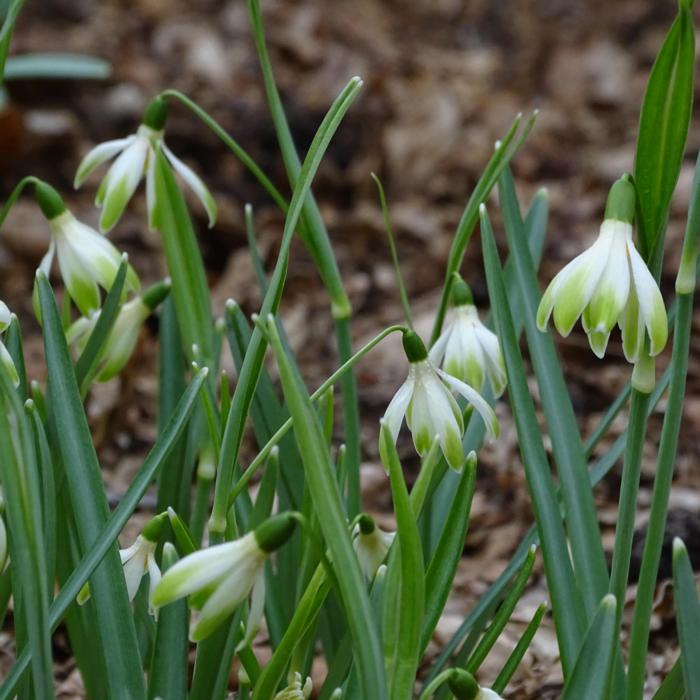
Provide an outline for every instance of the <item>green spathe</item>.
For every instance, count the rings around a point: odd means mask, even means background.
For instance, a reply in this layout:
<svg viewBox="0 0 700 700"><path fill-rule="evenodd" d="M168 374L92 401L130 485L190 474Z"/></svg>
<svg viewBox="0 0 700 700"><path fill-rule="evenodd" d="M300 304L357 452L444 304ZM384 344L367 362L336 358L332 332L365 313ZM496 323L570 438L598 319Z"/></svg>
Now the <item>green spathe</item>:
<svg viewBox="0 0 700 700"><path fill-rule="evenodd" d="M407 358L410 363L414 363L422 361L427 358L427 351L423 342L419 335L413 331L406 331L403 335L402 341L405 353Z"/></svg>
<svg viewBox="0 0 700 700"><path fill-rule="evenodd" d="M254 531L255 537L259 547L266 553L270 553L276 550L284 544L290 537L296 525L296 521L293 515L288 513L284 513L279 515L271 517L264 522Z"/></svg>
<svg viewBox="0 0 700 700"><path fill-rule="evenodd" d="M609 192L605 212L605 220L612 219L628 223L633 224L636 206L636 191L629 175L625 174L613 184Z"/></svg>

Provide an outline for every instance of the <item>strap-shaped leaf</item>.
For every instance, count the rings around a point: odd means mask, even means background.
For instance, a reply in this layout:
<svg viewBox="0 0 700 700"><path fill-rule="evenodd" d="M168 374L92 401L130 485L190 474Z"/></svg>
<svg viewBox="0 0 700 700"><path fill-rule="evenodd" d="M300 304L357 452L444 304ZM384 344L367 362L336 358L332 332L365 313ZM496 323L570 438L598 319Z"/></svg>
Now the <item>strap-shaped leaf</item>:
<svg viewBox="0 0 700 700"><path fill-rule="evenodd" d="M700 650L700 601L694 574L686 547L680 539L676 538L673 544L673 570L674 592L676 611L676 623L681 650L681 659L686 692L688 700L700 700L700 666L697 661Z"/></svg>
<svg viewBox="0 0 700 700"><path fill-rule="evenodd" d="M651 70L642 106L635 158L634 178L638 194L638 224L640 249L647 262L654 256L668 215L668 209L679 175L688 132L693 100L694 57L695 47L691 0L680 0L678 14L667 35Z"/></svg>

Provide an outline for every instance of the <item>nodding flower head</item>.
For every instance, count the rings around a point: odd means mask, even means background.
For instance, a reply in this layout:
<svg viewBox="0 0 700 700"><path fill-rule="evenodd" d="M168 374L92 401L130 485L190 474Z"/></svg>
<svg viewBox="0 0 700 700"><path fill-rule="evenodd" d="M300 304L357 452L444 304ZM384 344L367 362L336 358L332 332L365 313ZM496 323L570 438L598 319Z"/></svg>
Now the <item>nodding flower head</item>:
<svg viewBox="0 0 700 700"><path fill-rule="evenodd" d="M117 375L123 368L130 358L136 345L143 323L167 295L170 288L169 279L151 286L142 296L137 296L122 306L104 347L96 378L100 382L105 382ZM97 311L86 317L79 318L71 325L66 334L67 341L80 352L84 350L99 318L101 312Z"/></svg>
<svg viewBox="0 0 700 700"><path fill-rule="evenodd" d="M0 342L0 364L9 377L12 382L15 386L19 386L19 376L13 360L1 339ZM0 301L0 337L12 321L12 314L4 302ZM0 572L2 568L0 565Z"/></svg>
<svg viewBox="0 0 700 700"><path fill-rule="evenodd" d="M497 336L481 322L469 288L458 275L453 283L453 308L450 322L445 327L442 333L429 352L429 358L435 366L441 366L446 373L466 383L478 391L482 391L487 377L495 396L500 396L505 389L507 381L504 361Z"/></svg>
<svg viewBox="0 0 700 700"><path fill-rule="evenodd" d="M608 199L605 217L597 239L592 246L564 267L554 278L543 295L537 314L537 323L540 330L544 330L551 315L558 331L564 336L568 335L580 316L591 348L598 357L604 357L611 331L617 323L622 332L623 350L628 361L636 363L645 355L655 356L663 350L668 338L668 322L663 300L657 283L633 243L633 221L636 198L635 188L625 175L612 186Z"/></svg>
<svg viewBox="0 0 700 700"><path fill-rule="evenodd" d="M188 595L190 606L201 612L190 630L190 640L197 642L207 637L252 593L251 603L245 638L240 646L245 646L252 638L256 632L262 617L265 597L264 578L264 565L271 553L287 541L293 532L295 521L289 514L282 514L268 519L255 530L236 540L195 552L183 558L166 571L154 592L153 603L157 608Z"/></svg>
<svg viewBox="0 0 700 700"><path fill-rule="evenodd" d="M55 255L57 258L62 278L70 296L84 316L100 308L100 286L107 291L111 288L122 260L122 255L109 240L95 230L79 221L69 212L59 194L49 185L42 183L36 186L37 201L47 219L52 236L49 249L38 268L48 275ZM133 268L128 267L125 289L138 290L140 282Z"/></svg>
<svg viewBox="0 0 700 700"><path fill-rule="evenodd" d="M412 331L407 331L403 337L404 348L409 364L408 377L393 398L383 417L395 442L405 415L418 454L426 454L437 436L442 451L449 465L456 470L460 470L465 458L462 443L464 424L461 410L451 392L459 394L473 406L484 421L489 436L496 437L499 431L499 425L494 411L476 390L462 381L435 367L428 357L424 344L418 335Z"/></svg>
<svg viewBox="0 0 700 700"><path fill-rule="evenodd" d="M369 580L373 580L379 568L384 561L395 537L395 532L386 532L377 527L373 519L366 514L362 514L353 530L353 544L362 571Z"/></svg>
<svg viewBox="0 0 700 700"><path fill-rule="evenodd" d="M215 200L199 176L173 153L166 145L164 139L164 128L167 116L167 102L158 96L150 103L145 112L143 121L136 133L122 139L113 140L97 145L82 160L75 175L74 186L78 189L94 170L104 163L116 157L99 187L95 204L102 208L99 225L102 231L108 231L116 224L140 182L145 176L149 228L155 228L155 215L157 207L155 179L155 164L157 153L161 152L172 167L195 193L207 212L210 227L214 225L218 213Z"/></svg>

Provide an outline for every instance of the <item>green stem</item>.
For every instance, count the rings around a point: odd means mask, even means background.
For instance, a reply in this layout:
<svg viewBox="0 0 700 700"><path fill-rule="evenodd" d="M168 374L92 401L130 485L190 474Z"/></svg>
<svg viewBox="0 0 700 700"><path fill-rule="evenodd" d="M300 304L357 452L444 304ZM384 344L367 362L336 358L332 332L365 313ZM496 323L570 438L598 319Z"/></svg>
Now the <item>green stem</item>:
<svg viewBox="0 0 700 700"><path fill-rule="evenodd" d="M693 294L678 295L678 310L675 323L675 331L672 355L672 375L657 459L657 469L653 488L651 510L645 541L631 633L627 693L626 700L639 700L643 697L645 665L654 592L665 532L668 504L680 429L685 394L693 305Z"/></svg>
<svg viewBox="0 0 700 700"><path fill-rule="evenodd" d="M9 196L0 210L0 227L3 224L11 209L14 205L22 192L28 185L33 184L35 185L43 182L41 180L33 176L28 176L21 179Z"/></svg>
<svg viewBox="0 0 700 700"><path fill-rule="evenodd" d="M289 417L272 436L262 448L246 470L241 476L229 494L228 501L230 506L247 485L254 474L264 463L273 447L282 439L292 426L293 422ZM384 330L367 343L344 363L320 385L318 389L310 395L312 400L317 400L365 355L385 338L393 332L404 332L406 328L400 325L394 325Z"/></svg>
<svg viewBox="0 0 700 700"><path fill-rule="evenodd" d="M452 669L447 669L436 676L424 689L419 697L419 700L429 700L442 684L446 682L452 673Z"/></svg>

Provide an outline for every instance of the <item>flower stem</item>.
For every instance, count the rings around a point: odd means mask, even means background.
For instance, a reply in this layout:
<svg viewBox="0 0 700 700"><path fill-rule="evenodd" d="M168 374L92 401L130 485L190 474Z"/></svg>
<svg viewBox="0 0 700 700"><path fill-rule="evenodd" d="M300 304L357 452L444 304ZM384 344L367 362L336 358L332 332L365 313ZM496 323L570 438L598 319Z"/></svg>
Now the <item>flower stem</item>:
<svg viewBox="0 0 700 700"><path fill-rule="evenodd" d="M672 375L657 459L657 467L652 496L651 512L646 535L630 639L630 654L626 700L641 700L643 694L646 657L654 592L663 543L669 498L684 402L693 306L693 294L678 295L678 310L675 322L675 333L672 355Z"/></svg>

